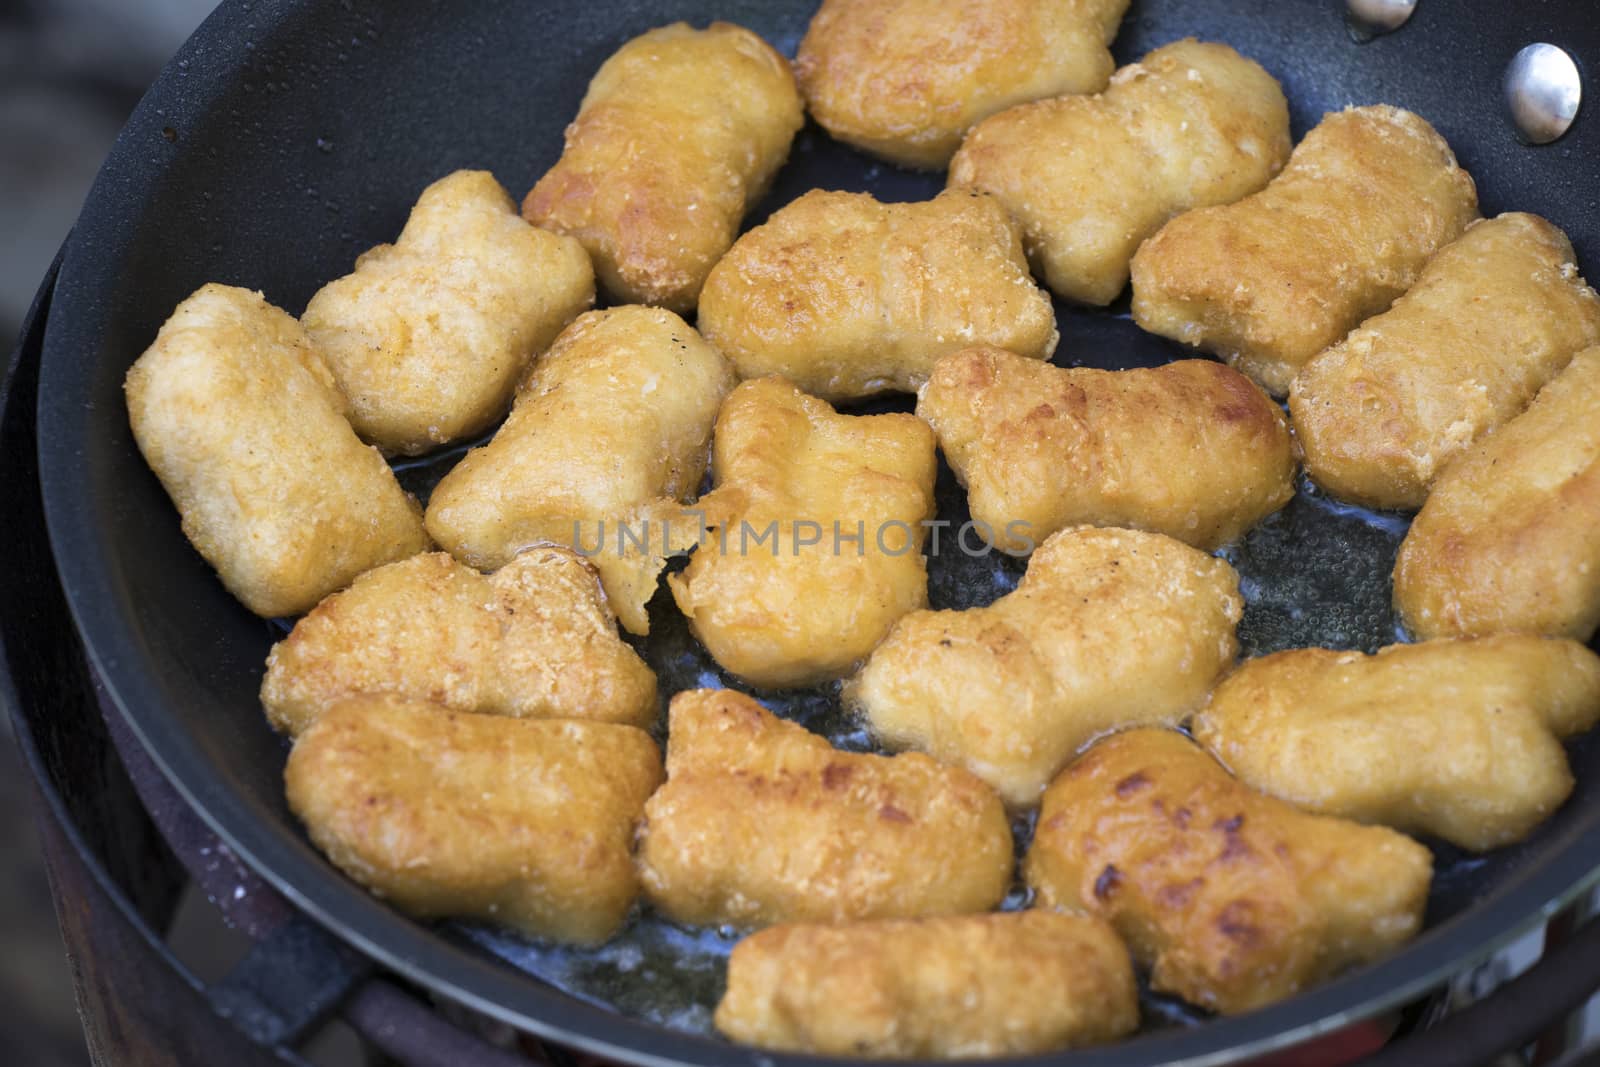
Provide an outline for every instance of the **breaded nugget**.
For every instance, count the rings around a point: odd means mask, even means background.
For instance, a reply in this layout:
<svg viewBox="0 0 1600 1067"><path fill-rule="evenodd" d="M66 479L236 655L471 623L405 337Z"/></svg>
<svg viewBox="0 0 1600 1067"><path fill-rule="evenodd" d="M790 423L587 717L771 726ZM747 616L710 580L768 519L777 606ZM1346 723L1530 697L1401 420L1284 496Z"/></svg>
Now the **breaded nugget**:
<svg viewBox="0 0 1600 1067"><path fill-rule="evenodd" d="M934 510L935 439L927 424L909 413L845 416L778 377L743 382L727 399L717 420L714 448L715 489L698 503L709 532L683 572L668 577L668 585L692 630L720 665L757 686L806 686L841 677L859 665L901 616L927 604L926 564L920 548Z"/></svg>
<svg viewBox="0 0 1600 1067"><path fill-rule="evenodd" d="M681 506L697 492L706 466L715 414L735 380L727 362L678 316L666 310L629 306L582 314L535 364L508 418L487 446L472 450L438 485L431 496L426 517L429 533L458 559L478 569L497 569L530 545L551 544L575 547L598 569L610 604L625 628L638 635L649 632L646 610L667 556L691 546L699 528Z"/></svg>
<svg viewBox="0 0 1600 1067"><path fill-rule="evenodd" d="M780 373L809 393L834 402L890 390L914 391L925 381L938 358L974 344L993 344L1032 358L1047 359L1059 340L1050 299L1030 277L1016 224L994 197L950 190L927 202L883 204L864 193L812 191L797 199L741 238L711 273L702 296L698 325L745 379Z"/></svg>
<svg viewBox="0 0 1600 1067"><path fill-rule="evenodd" d="M1036 834L1024 865L1025 876L1044 905L1081 908L1110 920L1141 964L1151 965L1151 987L1221 1013L1243 1012L1292 995L1350 966L1370 961L1400 946L1421 928L1433 860L1427 848L1394 831L1307 813L1246 788L1183 734L1161 729L1137 729L1102 740L1061 774L1046 793Z"/></svg>
<svg viewBox="0 0 1600 1067"><path fill-rule="evenodd" d="M755 927L782 922L836 922L872 918L903 918L984 911L1000 903L1012 879L1013 853L1009 826L1000 800L975 777L917 754L892 757L836 751L825 739L772 715L749 697L730 690L681 691L671 701L666 784L649 799L637 857L647 899L667 917L677 922Z"/></svg>
<svg viewBox="0 0 1600 1067"><path fill-rule="evenodd" d="M379 452L362 444L343 416L345 400L297 321L255 292L210 283L182 302L126 376L125 391L133 434L142 453L179 510L185 534L233 595L259 616L281 616L303 612L368 569L427 550L419 506L401 489Z"/></svg>
<svg viewBox="0 0 1600 1067"><path fill-rule="evenodd" d="M1521 635L1503 635L1472 640L1441 640L1383 648L1377 655L1302 648L1248 661L1219 685L1194 722L1194 736L1246 784L1310 810L1442 837L1466 849L1485 850L1520 840L1565 800L1574 783L1560 739L1591 728L1600 717L1600 658L1576 642Z"/></svg>
<svg viewBox="0 0 1600 1067"><path fill-rule="evenodd" d="M1240 373L1208 360L1182 360L1153 369L1061 368L981 346L942 359L919 395L917 413L932 425L948 462L965 488L976 529L1004 552L1023 554L1052 533L1073 525L1123 526L1160 532L1207 550L1234 540L1292 498L1296 459L1287 423L1277 405Z"/></svg>
<svg viewBox="0 0 1600 1067"><path fill-rule="evenodd" d="M995 787L1012 807L1032 807L1057 771L1080 749L1108 730L1136 724L1176 724L1204 700L1214 680L1236 657L1235 627L1242 613L1237 574L1228 564L1162 535L1121 529L1074 528L1055 535L1038 548L1017 590L982 608L959 611L920 611L901 620L845 689L845 701L864 712L875 735L890 747L920 749L943 761L965 767Z"/></svg>
<svg viewBox="0 0 1600 1067"><path fill-rule="evenodd" d="M645 801L661 780L660 752L644 731L613 723L510 718L462 713L388 696L362 696L330 706L296 741L284 773L289 804L319 848L347 875L415 917L473 917L499 923L533 936L588 945L604 942L621 926L639 890L629 848Z"/></svg>
<svg viewBox="0 0 1600 1067"><path fill-rule="evenodd" d="M482 432L503 416L528 365L574 317L594 302L594 275L586 253L576 240L531 227L518 216L514 202L488 171L459 171L431 185L422 195L396 245L375 246L357 260L354 272L325 286L309 302L301 321L349 400L351 422L362 437L392 453L415 454Z"/></svg>
<svg viewBox="0 0 1600 1067"><path fill-rule="evenodd" d="M699 31L680 21L629 40L602 65L590 83L575 121L567 127L562 158L528 193L521 210L536 225L577 238L592 257L602 287L614 301L655 304L683 314L693 309L707 273L732 244L745 213L765 192L803 122L803 106L788 62L751 31L722 21Z"/></svg>
<svg viewBox="0 0 1600 1067"><path fill-rule="evenodd" d="M1393 575L1395 602L1409 631L1418 637L1469 636L1515 631L1588 640L1600 624L1600 443L1600 349L1588 348L1538 394L1529 409L1477 443L1445 469L1400 547Z"/></svg>
<svg viewBox="0 0 1600 1067"><path fill-rule="evenodd" d="M1142 328L1222 356L1278 397L1284 395L1299 368L1367 318L1382 311L1411 286L1429 257L1461 234L1478 215L1475 186L1443 140L1425 120L1403 109L1381 105L1330 112L1293 152L1286 167L1264 190L1232 204L1200 209L1175 218L1142 245L1132 261L1133 315Z"/></svg>
<svg viewBox="0 0 1600 1067"><path fill-rule="evenodd" d="M975 126L950 164L950 185L982 189L997 196L1021 222L1030 263L1057 295L1100 306L1114 300L1128 282L1130 261L1141 242L1176 215L1189 209L1228 203L1259 190L1283 167L1291 148L1287 103L1275 78L1227 46L1190 40L1165 46L1117 72L1106 91L1094 97L1065 96L1012 108Z"/></svg>
<svg viewBox="0 0 1600 1067"><path fill-rule="evenodd" d="M1015 913L864 922L841 925L788 925L766 929L740 942L729 957L727 990L714 1015L717 1029L734 1040L767 1048L848 1057L931 1059L993 1057L1086 1046L1128 1035L1138 1026L1137 988L1126 948L1107 923L1092 917L1037 910Z"/></svg>
<svg viewBox="0 0 1600 1067"><path fill-rule="evenodd" d="M1537 216L1513 212L1474 225L1430 260L1414 286L1393 305L1307 364L1296 377L1290 390L1290 408L1311 476L1333 494L1371 508L1420 508L1436 475L1480 435L1514 417L1578 350L1600 341L1600 299L1577 272L1573 247L1561 231Z"/></svg>
<svg viewBox="0 0 1600 1067"><path fill-rule="evenodd" d="M351 695L382 694L439 704L451 710L523 717L589 719L648 727L658 715L654 674L620 637L593 569L566 548L530 549L487 578L444 553L427 553L365 573L348 589L323 601L270 651L260 698L275 729L297 735L329 707Z"/></svg>
<svg viewBox="0 0 1600 1067"><path fill-rule="evenodd" d="M943 169L972 124L1011 105L1064 93L1096 92L1105 86L1114 66L1109 47L1130 0L823 0L798 48L795 70L812 116L833 136L899 164L926 169Z"/></svg>

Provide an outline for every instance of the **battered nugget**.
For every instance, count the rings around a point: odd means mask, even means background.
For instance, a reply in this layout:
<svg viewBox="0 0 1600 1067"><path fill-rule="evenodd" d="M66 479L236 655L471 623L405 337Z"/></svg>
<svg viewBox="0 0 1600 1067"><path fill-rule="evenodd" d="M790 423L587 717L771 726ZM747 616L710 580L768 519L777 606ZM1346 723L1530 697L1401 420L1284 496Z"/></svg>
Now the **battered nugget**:
<svg viewBox="0 0 1600 1067"><path fill-rule="evenodd" d="M482 432L503 416L528 365L574 317L594 303L594 276L587 255L576 240L531 227L517 215L515 204L489 172L461 170L431 185L420 197L397 244L375 246L357 260L355 272L326 285L310 302L301 321L350 402L349 416L359 435L389 452L415 454Z"/></svg>
<svg viewBox="0 0 1600 1067"><path fill-rule="evenodd" d="M632 649L620 640L594 571L570 550L551 547L528 550L488 578L442 553L423 554L365 573L348 589L323 601L270 651L260 697L274 728L292 735L300 733L328 707L354 694L387 694L410 700L431 701L453 710L524 717L590 719L647 727L657 718L656 677Z"/></svg>
<svg viewBox="0 0 1600 1067"><path fill-rule="evenodd" d="M1081 908L1111 921L1141 964L1151 965L1151 987L1225 1014L1243 1012L1295 994L1348 967L1373 960L1400 946L1420 930L1433 863L1427 848L1391 830L1310 814L1246 788L1181 733L1141 728L1104 739L1064 772L1048 789L1023 870L1044 905Z"/></svg>
<svg viewBox="0 0 1600 1067"><path fill-rule="evenodd" d="M620 928L639 890L629 848L645 800L662 779L659 753L647 733L612 723L523 719L461 713L387 696L363 696L334 704L298 738L284 775L290 807L305 824L312 841L346 874L415 917L477 917L537 937L582 944L601 944Z"/></svg>
<svg viewBox="0 0 1600 1067"><path fill-rule="evenodd" d="M529 545L552 544L576 547L599 571L610 605L627 631L648 633L646 609L666 557L693 544L699 528L681 507L700 487L718 407L735 382L727 362L678 316L666 310L629 306L582 314L535 364L506 422L488 445L471 451L435 488L426 514L428 530L439 544L468 565L484 570L501 567Z"/></svg>
<svg viewBox="0 0 1600 1067"><path fill-rule="evenodd" d="M721 21L699 31L680 21L631 39L603 64L590 83L575 121L566 129L564 154L525 197L522 214L533 224L578 238L592 258L602 286L613 301L656 304L684 314L693 309L707 273L733 242L745 212L764 194L803 122L803 105L788 62L751 31Z"/></svg>
<svg viewBox="0 0 1600 1067"><path fill-rule="evenodd" d="M1600 299L1578 274L1572 245L1560 230L1537 216L1513 212L1475 225L1431 259L1415 284L1389 311L1370 320L1305 366L1291 385L1290 406L1309 472L1323 488L1369 508L1420 508L1437 473L1482 434L1514 417L1578 350L1600 341Z"/></svg>
<svg viewBox="0 0 1600 1067"><path fill-rule="evenodd" d="M1560 739L1591 728L1600 717L1600 658L1578 643L1516 634L1471 640L1444 640L1383 648L1377 655L1302 648L1248 661L1220 685L1194 722L1194 736L1247 784L1306 809L1439 837L1478 852L1520 840L1564 801L1574 784Z"/></svg>
<svg viewBox="0 0 1600 1067"><path fill-rule="evenodd" d="M1295 149L1286 167L1265 189L1233 204L1199 209L1176 218L1142 245L1132 261L1133 317L1145 329L1219 355L1280 397L1300 367L1364 320L1384 310L1412 285L1430 255L1461 235L1478 214L1475 186L1441 137L1419 115L1380 104L1330 113Z"/></svg>
<svg viewBox="0 0 1600 1067"><path fill-rule="evenodd" d="M986 607L959 611L920 611L901 620L845 689L845 701L864 712L876 737L891 747L920 749L945 762L965 767L990 784L1014 807L1033 807L1052 778L1081 748L1109 730L1136 724L1176 724L1205 700L1214 680L1236 657L1235 627L1242 614L1237 575L1228 564L1159 534L1116 529L1072 528L1056 534L1038 549L1017 589Z"/></svg>
<svg viewBox="0 0 1600 1067"><path fill-rule="evenodd" d="M1209 360L1182 360L1156 368L1107 371L1090 368L1065 369L981 346L942 359L919 395L917 413L934 427L946 458L966 490L978 531L1003 551L1025 555L1033 544L1066 527L1081 524L1130 527L1160 532L1207 550L1234 540L1292 498L1296 459L1287 423L1278 407L1242 374Z"/></svg>
<svg viewBox="0 0 1600 1067"><path fill-rule="evenodd" d="M1044 911L866 922L838 926L790 925L763 930L739 943L729 958L727 990L714 1016L717 1029L734 1040L773 1049L847 1057L932 1059L994 1057L1086 1046L1126 1036L1138 1026L1137 990L1126 948L1107 924L1095 918Z"/></svg>
<svg viewBox="0 0 1600 1067"><path fill-rule="evenodd" d="M1013 875L1011 832L1000 800L973 776L916 754L893 757L835 751L825 739L770 714L752 699L731 690L680 691L671 701L666 784L649 799L637 857L647 899L673 922L735 925L748 928L782 922L839 922L857 919L915 917L985 911L1001 902Z"/></svg>
<svg viewBox="0 0 1600 1067"><path fill-rule="evenodd" d="M712 271L702 295L698 325L745 378L780 373L809 393L834 402L890 390L914 391L924 382L939 358L974 344L993 344L1032 358L1047 359L1059 340L1050 298L1030 277L1017 226L999 202L984 194L948 190L928 202L883 204L864 193L811 191L774 214L767 223L746 233Z"/></svg>
<svg viewBox="0 0 1600 1067"><path fill-rule="evenodd" d="M943 169L972 124L1011 105L1064 93L1096 92L1105 86L1114 66L1109 47L1130 0L824 0L799 47L795 68L811 114L833 136L904 166Z"/></svg>
<svg viewBox="0 0 1600 1067"><path fill-rule="evenodd" d="M710 532L683 571L667 581L692 630L720 665L755 685L767 687L808 686L843 676L859 665L902 615L927 604L923 522L934 515L935 439L927 424L909 413L848 417L775 376L743 383L729 396L717 420L714 450L716 489L698 503Z"/></svg>
<svg viewBox="0 0 1600 1067"><path fill-rule="evenodd" d="M1150 52L1143 61L1120 69L1103 95L1065 96L1009 109L976 125L951 163L950 184L984 190L997 196L1022 224L1030 262L1057 295L1100 306L1114 300L1128 282L1129 263L1140 244L1174 216L1194 208L1229 203L1259 190L1282 168L1291 148L1287 103L1275 78L1225 45L1184 40Z"/></svg>
<svg viewBox="0 0 1600 1067"><path fill-rule="evenodd" d="M1528 410L1487 436L1451 464L1441 476L1400 547L1393 577L1396 604L1408 629L1419 638L1515 631L1588 640L1600 624L1600 443L1600 347L1577 354L1568 367L1541 391Z"/></svg>
<svg viewBox="0 0 1600 1067"><path fill-rule="evenodd" d="M142 453L180 512L184 532L233 595L259 616L283 616L303 612L368 569L424 551L429 545L416 502L403 492L379 452L361 444L344 417L345 399L298 323L258 293L210 283L180 304L148 350L130 367L124 386L133 434Z"/></svg>

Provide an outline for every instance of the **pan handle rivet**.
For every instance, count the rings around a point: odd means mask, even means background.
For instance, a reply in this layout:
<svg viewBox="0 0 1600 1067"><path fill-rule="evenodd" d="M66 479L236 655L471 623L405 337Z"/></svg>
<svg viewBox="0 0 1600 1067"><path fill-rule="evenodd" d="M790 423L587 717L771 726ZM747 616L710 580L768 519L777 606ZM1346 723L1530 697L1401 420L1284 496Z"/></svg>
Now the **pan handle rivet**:
<svg viewBox="0 0 1600 1067"><path fill-rule="evenodd" d="M1404 24L1412 15L1417 5L1417 0L1346 0L1346 22L1351 35L1359 42L1366 42L1380 35L1394 31Z"/></svg>
<svg viewBox="0 0 1600 1067"><path fill-rule="evenodd" d="M1572 57L1560 47L1545 42L1527 45L1517 53L1506 71L1504 86L1507 103L1519 138L1530 144L1547 144L1562 137L1573 123L1581 102L1582 86L1578 69Z"/></svg>

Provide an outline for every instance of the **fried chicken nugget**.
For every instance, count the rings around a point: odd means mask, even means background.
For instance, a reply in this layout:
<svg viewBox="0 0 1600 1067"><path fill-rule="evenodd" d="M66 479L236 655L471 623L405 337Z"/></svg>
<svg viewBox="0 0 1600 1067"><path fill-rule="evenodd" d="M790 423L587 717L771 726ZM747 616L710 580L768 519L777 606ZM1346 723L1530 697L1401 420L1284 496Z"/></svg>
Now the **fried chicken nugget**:
<svg viewBox="0 0 1600 1067"><path fill-rule="evenodd" d="M1194 722L1194 736L1247 784L1309 810L1441 837L1468 850L1484 851L1520 840L1565 800L1574 783L1560 739L1591 728L1600 718L1600 658L1577 642L1520 635L1503 635L1472 640L1441 640L1386 647L1375 655L1302 648L1248 661L1218 686Z"/></svg>
<svg viewBox="0 0 1600 1067"><path fill-rule="evenodd" d="M1109 730L1136 724L1176 724L1203 702L1214 681L1238 654L1234 628L1243 613L1237 575L1227 563L1159 534L1117 529L1074 528L1057 533L1037 549L1017 590L984 607L959 611L920 611L902 618L845 690L844 700L864 713L876 737L893 748L914 748L969 770L996 788L1013 808L1033 807L1054 775L1085 745Z"/></svg>
<svg viewBox="0 0 1600 1067"><path fill-rule="evenodd" d="M980 189L996 195L1022 224L1029 260L1055 293L1075 301L1102 306L1114 300L1128 282L1130 261L1140 244L1174 216L1194 208L1229 203L1259 190L1283 167L1291 148L1287 103L1275 78L1225 45L1187 39L1155 50L1141 61L1118 70L1106 92L1092 97L1064 96L1011 108L974 126L950 164L950 185Z"/></svg>
<svg viewBox="0 0 1600 1067"><path fill-rule="evenodd" d="M427 550L429 543L416 502L403 491L379 452L362 444L344 417L345 399L297 321L255 292L209 283L182 302L126 376L124 393L137 446L180 512L184 533L233 595L258 616L284 616L304 612L366 570Z"/></svg>
<svg viewBox="0 0 1600 1067"><path fill-rule="evenodd" d="M730 1039L766 1048L848 1057L929 1059L995 1057L1094 1045L1130 1034L1138 1025L1137 989L1127 950L1106 922L1092 917L1037 910L1015 913L861 922L842 925L786 925L761 931L740 942L729 957L727 990L715 1013L715 1026Z"/></svg>
<svg viewBox="0 0 1600 1067"><path fill-rule="evenodd" d="M1050 298L1030 277L1017 226L997 200L978 192L946 191L927 202L883 204L866 194L813 190L776 212L765 224L745 233L712 271L702 295L698 322L706 337L730 359L743 379L781 373L810 394L835 402L890 390L915 391L927 378L938 358L974 344L993 344L1032 358L1047 359L1059 340Z"/></svg>
<svg viewBox="0 0 1600 1067"><path fill-rule="evenodd" d="M1151 987L1225 1014L1246 1011L1292 995L1350 966L1376 959L1410 939L1421 927L1433 862L1428 849L1395 831L1307 813L1246 788L1183 734L1147 727L1103 739L1060 775L1047 792L1023 873L1044 905L1082 908L1110 921L1141 963L1152 966Z"/></svg>
<svg viewBox="0 0 1600 1067"><path fill-rule="evenodd" d="M594 276L587 255L577 240L531 227L519 217L509 196L488 171L458 171L425 189L396 245L379 245L358 258L354 272L327 285L309 302L301 321L349 400L351 422L362 437L391 453L414 454L485 431L504 415L531 360L577 315L594 302Z"/></svg>
<svg viewBox="0 0 1600 1067"><path fill-rule="evenodd" d="M1131 263L1134 319L1144 329L1218 354L1277 396L1285 395L1298 368L1368 318L1384 310L1412 285L1430 255L1459 236L1478 215L1476 188L1441 136L1419 115L1380 104L1331 113L1301 141L1282 172L1264 189L1232 204L1198 209L1175 218L1141 246Z"/></svg>
<svg viewBox="0 0 1600 1067"><path fill-rule="evenodd" d="M1278 407L1242 374L1209 360L1182 360L1153 369L1107 371L1091 368L1066 369L980 346L942 359L919 395L917 413L934 427L948 462L965 488L977 531L1003 551L1025 555L1037 541L1071 525L1125 526L1159 532L1208 550L1234 540L1292 498L1296 459L1287 423Z"/></svg>
<svg viewBox="0 0 1600 1067"><path fill-rule="evenodd" d="M284 776L290 807L304 823L313 842L348 876L415 917L474 917L502 924L532 936L582 944L601 944L620 928L639 892L629 849L644 802L661 780L660 752L647 734L631 726L596 722L524 719L462 713L388 696L362 696L335 703L298 737Z"/></svg>
<svg viewBox="0 0 1600 1067"><path fill-rule="evenodd" d="M747 928L782 922L836 922L872 918L903 918L985 911L1001 902L1013 871L1012 837L1002 804L992 791L971 775L916 754L893 757L836 751L825 739L772 715L749 697L731 690L682 691L671 699L666 784L648 800L637 857L646 898L672 921L696 924L733 924Z"/></svg>
<svg viewBox="0 0 1600 1067"><path fill-rule="evenodd" d="M582 314L535 364L506 422L487 445L472 451L434 488L425 517L430 534L459 560L478 569L497 569L530 545L553 544L577 548L598 570L610 605L627 631L648 634L647 606L667 557L692 545L699 528L681 505L698 491L708 457L711 432L718 408L735 381L727 362L675 313L660 309L630 306Z"/></svg>
<svg viewBox="0 0 1600 1067"><path fill-rule="evenodd" d="M714 447L715 490L698 503L710 532L681 573L667 577L670 590L693 631L720 665L755 685L767 687L807 686L844 676L861 663L901 616L927 603L926 562L920 550L934 509L935 439L927 424L910 413L845 416L778 377L746 381L732 392L718 417Z"/></svg>
<svg viewBox="0 0 1600 1067"><path fill-rule="evenodd" d="M1373 318L1303 367L1290 387L1290 408L1311 476L1329 492L1367 507L1420 508L1436 475L1479 436L1514 417L1578 350L1600 341L1600 299L1578 273L1571 244L1560 230L1535 215L1511 213L1476 223L1429 261L1413 287L1388 311Z"/></svg>
<svg viewBox="0 0 1600 1067"><path fill-rule="evenodd" d="M1589 640L1600 623L1600 422L1600 346L1580 352L1523 413L1478 442L1443 471L1401 545L1393 574L1395 601L1407 628L1417 637L1468 636L1514 631Z"/></svg>
<svg viewBox="0 0 1600 1067"><path fill-rule="evenodd" d="M1109 47L1130 0L823 0L798 48L795 70L811 114L832 136L906 167L943 169L973 123L1012 105L1064 93L1096 92L1105 86L1114 66Z"/></svg>
<svg viewBox="0 0 1600 1067"><path fill-rule="evenodd" d="M348 589L323 601L270 651L260 698L275 729L297 736L330 706L351 695L382 694L439 704L451 710L523 717L587 719L649 727L658 714L654 673L616 633L615 622L592 568L568 549L546 547L527 551L487 578L442 552L423 554L367 572Z"/></svg>
<svg viewBox="0 0 1600 1067"><path fill-rule="evenodd" d="M575 121L567 128L562 158L529 192L521 210L533 224L577 238L591 256L603 288L614 301L655 304L683 314L693 309L708 271L731 246L745 212L763 196L803 123L803 104L787 61L750 30L719 21L700 31L680 22L649 31L625 44L603 64L590 83Z"/></svg>

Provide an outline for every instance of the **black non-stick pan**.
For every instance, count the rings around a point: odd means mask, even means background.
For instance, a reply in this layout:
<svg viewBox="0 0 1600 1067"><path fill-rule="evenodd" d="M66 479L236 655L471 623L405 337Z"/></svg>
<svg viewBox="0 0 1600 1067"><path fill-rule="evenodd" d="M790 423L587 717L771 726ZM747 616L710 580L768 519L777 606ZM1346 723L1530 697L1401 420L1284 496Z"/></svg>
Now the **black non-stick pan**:
<svg viewBox="0 0 1600 1067"><path fill-rule="evenodd" d="M176 303L207 280L253 287L293 311L368 246L394 237L422 186L456 167L489 167L518 196L558 157L562 132L598 64L627 38L672 19L739 21L791 54L815 5L744 0L590 0L561 4L481 0L228 0L168 67L117 143L68 246L49 321L39 397L41 484L62 583L88 649L124 717L179 789L245 859L335 933L421 985L551 1039L634 1063L775 1065L792 1061L726 1044L707 1032L729 937L639 918L620 942L597 953L562 952L480 926L413 923L341 876L308 843L282 800L283 742L267 728L256 699L264 658L283 626L254 618L231 598L182 536L175 512L133 445L121 392L122 377ZM1505 5L1496 0L1425 0L1400 31L1358 44L1336 0L1135 0L1115 46L1120 63L1187 34L1226 42L1262 63L1285 84L1298 137L1328 109L1384 101L1417 110L1445 135L1478 182L1486 215L1514 208L1543 214L1570 233L1584 263L1600 265L1600 118L1585 112L1558 144L1534 149L1516 140L1502 99L1502 73L1526 43L1553 41L1585 64L1600 60L1600 27L1589 0ZM1600 742L1582 738L1569 747L1579 784L1570 802L1526 843L1476 858L1441 847L1426 931L1404 951L1262 1011L1219 1021L1147 994L1145 1033L1114 1047L1071 1054L1073 1064L1222 1063L1289 1046L1412 1000L1544 917L1600 876ZM1370 649L1396 639L1386 577L1407 519L1342 507L1304 486L1292 505L1225 552L1240 570L1249 604L1240 635L1250 654L1311 643ZM942 180L877 164L807 128L769 199L751 221L810 187L869 189L887 200L929 197ZM1162 362L1182 353L1138 331L1118 310L1092 313L1061 307L1061 363L1124 366ZM1013 586L1017 561L941 556L929 564L935 606L981 604ZM643 649L668 689L726 682L658 599L655 634ZM868 744L827 689L764 696L772 707L853 748ZM402 478L424 494L454 454L411 465ZM964 518L963 497L946 470L940 484L941 518Z"/></svg>

